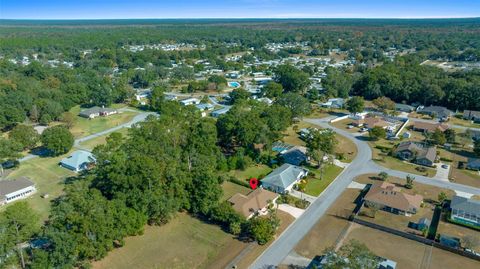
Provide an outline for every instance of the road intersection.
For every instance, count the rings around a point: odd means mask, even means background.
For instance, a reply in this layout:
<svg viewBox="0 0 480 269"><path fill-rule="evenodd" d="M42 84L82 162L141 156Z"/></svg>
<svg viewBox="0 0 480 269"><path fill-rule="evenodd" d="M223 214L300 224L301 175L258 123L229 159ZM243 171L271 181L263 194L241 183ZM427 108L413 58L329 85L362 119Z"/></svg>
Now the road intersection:
<svg viewBox="0 0 480 269"><path fill-rule="evenodd" d="M405 178L408 174L404 172L383 167L379 165L372 160L372 151L367 142L348 132L329 125L329 121L336 117L328 117L320 119L305 119L305 121L314 124L323 128L330 128L341 135L349 139L356 145L358 152L356 157L342 172L308 208L305 212L288 227L261 255L250 267L251 269L268 268L272 268L280 264L289 254L303 237L308 233L321 217L325 214L327 210L356 177L360 175L373 173L377 174L383 170L393 177ZM413 175L416 182L442 188L453 190L459 192L480 195L480 189L473 187L436 179L417 175Z"/></svg>

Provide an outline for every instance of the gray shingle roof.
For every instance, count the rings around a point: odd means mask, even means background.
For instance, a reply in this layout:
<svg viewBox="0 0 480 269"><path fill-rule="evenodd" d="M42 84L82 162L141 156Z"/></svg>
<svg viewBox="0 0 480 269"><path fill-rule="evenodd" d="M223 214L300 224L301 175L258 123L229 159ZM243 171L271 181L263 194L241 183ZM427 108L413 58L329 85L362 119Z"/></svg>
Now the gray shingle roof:
<svg viewBox="0 0 480 269"><path fill-rule="evenodd" d="M13 192L35 185L32 181L25 177L21 177L15 180L1 180L0 183L0 200L4 200L5 196Z"/></svg>
<svg viewBox="0 0 480 269"><path fill-rule="evenodd" d="M450 206L453 209L461 210L465 212L469 212L475 214L475 215L479 214L480 210L480 201L466 198L464 197L458 196L454 196L452 199Z"/></svg>
<svg viewBox="0 0 480 269"><path fill-rule="evenodd" d="M282 188L286 188L296 181L300 174L304 173L305 171L303 168L296 166L288 164L284 164L274 170L267 176L262 180L261 179L262 183L268 183L271 185L278 186Z"/></svg>

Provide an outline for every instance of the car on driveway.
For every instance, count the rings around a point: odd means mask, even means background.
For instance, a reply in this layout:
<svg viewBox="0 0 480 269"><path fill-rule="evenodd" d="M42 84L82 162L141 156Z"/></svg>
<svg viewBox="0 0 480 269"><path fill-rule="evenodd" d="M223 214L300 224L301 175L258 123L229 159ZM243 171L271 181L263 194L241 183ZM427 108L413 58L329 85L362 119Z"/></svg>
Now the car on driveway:
<svg viewBox="0 0 480 269"><path fill-rule="evenodd" d="M440 166L444 169L448 169L450 167L448 165L444 164Z"/></svg>

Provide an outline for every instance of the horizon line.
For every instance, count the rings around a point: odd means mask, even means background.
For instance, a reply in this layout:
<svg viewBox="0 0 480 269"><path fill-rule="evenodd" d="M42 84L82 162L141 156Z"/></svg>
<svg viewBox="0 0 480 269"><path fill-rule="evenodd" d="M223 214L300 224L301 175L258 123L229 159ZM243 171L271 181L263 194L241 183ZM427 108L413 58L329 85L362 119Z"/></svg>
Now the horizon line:
<svg viewBox="0 0 480 269"><path fill-rule="evenodd" d="M310 19L361 19L370 20L393 19L400 20L417 19L421 20L436 19L480 19L480 15L478 16L447 16L405 17L228 17L230 18L222 17L167 17L163 18L147 17L118 18L0 18L0 21L12 21L16 20L21 21L65 21L80 20L84 21L91 20L180 20L184 19L197 20L238 20L261 19L281 20Z"/></svg>

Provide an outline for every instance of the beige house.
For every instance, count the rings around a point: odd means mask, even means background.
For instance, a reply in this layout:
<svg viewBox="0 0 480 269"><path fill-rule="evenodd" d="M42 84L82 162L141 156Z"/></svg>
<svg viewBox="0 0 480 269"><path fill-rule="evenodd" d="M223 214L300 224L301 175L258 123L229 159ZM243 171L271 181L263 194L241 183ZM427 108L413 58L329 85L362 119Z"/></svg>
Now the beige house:
<svg viewBox="0 0 480 269"><path fill-rule="evenodd" d="M264 215L268 213L268 207L269 203L274 203L279 196L278 194L269 191L262 188L258 188L246 195L240 194L238 193L234 195L228 200L232 205L235 211L243 215L248 219L254 216L255 214Z"/></svg>
<svg viewBox="0 0 480 269"><path fill-rule="evenodd" d="M375 205L379 207L383 210L397 214L408 216L416 214L421 205L423 201L423 197L417 194L413 195L402 193L400 188L395 186L396 185L386 182L382 182L380 183L376 183L371 186L370 189L364 198L367 206Z"/></svg>

